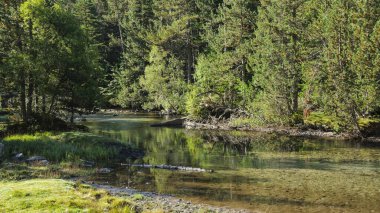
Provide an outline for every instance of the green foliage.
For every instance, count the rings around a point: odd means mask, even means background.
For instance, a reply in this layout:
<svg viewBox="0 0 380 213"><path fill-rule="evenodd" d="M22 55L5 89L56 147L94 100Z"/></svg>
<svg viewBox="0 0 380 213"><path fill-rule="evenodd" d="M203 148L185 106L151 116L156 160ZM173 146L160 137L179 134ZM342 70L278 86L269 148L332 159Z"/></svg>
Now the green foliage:
<svg viewBox="0 0 380 213"><path fill-rule="evenodd" d="M220 109L241 109L245 110L247 105L254 95L255 90L250 85L250 76L247 70L247 57L250 53L249 41L253 32L255 15L256 3L250 1L240 0L238 1L223 1L217 11L215 16L205 24L205 34L203 39L208 43L208 51L198 57L197 63L194 76L195 82L192 91L189 96L190 98L187 102L187 110L190 115L196 117L206 118L211 115L215 116L222 113L214 112Z"/></svg>
<svg viewBox="0 0 380 213"><path fill-rule="evenodd" d="M380 9L378 0L337 0L333 2L304 0L215 0L211 1L189 0L103 0L51 1L37 0L17 1L12 0L0 2L0 97L2 103L18 110L20 119L28 123L35 113L48 116L73 117L75 112L91 111L107 100L109 105L132 109L161 110L171 113L187 114L193 118L217 120L224 119L249 119L256 125L285 125L302 124L311 110L339 120L337 129L359 133L360 127L359 120L378 115L380 110L380 36L378 16ZM301 111L307 112L302 119Z"/></svg>
<svg viewBox="0 0 380 213"><path fill-rule="evenodd" d="M317 128L325 130L336 131L334 132L339 132L345 128L344 123L345 122L337 117L327 115L321 112L314 112L304 121L306 125L309 125L313 127L313 128Z"/></svg>
<svg viewBox="0 0 380 213"><path fill-rule="evenodd" d="M251 65L254 78L254 85L260 89L260 93L257 97L257 110L254 114L262 114L264 119L269 123L287 123L291 122L291 118L298 110L298 100L300 91L301 75L301 44L300 42L304 19L300 10L302 9L302 1L275 1L263 1L258 13L257 28L255 32L256 37L252 44L256 47L255 52L251 57Z"/></svg>
<svg viewBox="0 0 380 213"><path fill-rule="evenodd" d="M140 84L148 91L148 102L144 106L145 109L163 109L168 112L177 113L182 113L184 110L184 95L187 90L183 72L181 69L182 65L180 61L170 54L164 50L156 46L153 46L150 55L149 62L150 64L146 67L145 74L140 80Z"/></svg>
<svg viewBox="0 0 380 213"><path fill-rule="evenodd" d="M1 20L2 25L9 29L9 35L16 37L17 41L6 47L9 51L5 56L4 65L10 72L5 73L6 85L10 91L16 91L21 95L15 107L19 106L21 115L24 122L28 122L33 113L54 114L61 110L68 111L74 113L75 109L90 110L100 101L98 86L102 74L99 68L98 50L90 38L89 34L85 29L78 18L60 3L48 3L42 0L30 0L19 3L2 5L11 16Z"/></svg>

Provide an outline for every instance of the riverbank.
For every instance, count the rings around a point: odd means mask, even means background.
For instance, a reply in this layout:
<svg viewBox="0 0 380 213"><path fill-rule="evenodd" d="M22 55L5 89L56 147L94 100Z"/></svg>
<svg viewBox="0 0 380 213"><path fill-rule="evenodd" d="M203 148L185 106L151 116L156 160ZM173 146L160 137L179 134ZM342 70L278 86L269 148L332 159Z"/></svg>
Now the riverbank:
<svg viewBox="0 0 380 213"><path fill-rule="evenodd" d="M6 161L0 165L0 204L0 211L13 212L26 211L30 212L39 211L72 211L86 210L91 211L102 211L106 209L110 211L126 212L227 212L243 213L248 211L192 203L189 201L171 196L139 191L128 188L120 188L107 185L101 185L91 181L76 183L80 180L87 180L104 172L111 173L113 169L102 166L109 166L122 155L133 159L142 153L133 148L125 146L112 139L102 136L97 136L90 133L68 132L66 133L36 133L32 135L18 135L8 136L0 142L5 143L3 159ZM42 185L43 196L37 190L37 185ZM38 158L36 161L30 161L29 158ZM104 203L106 199L113 201ZM69 194L75 194L68 199Z"/></svg>
<svg viewBox="0 0 380 213"><path fill-rule="evenodd" d="M202 123L192 120L186 119L183 125L186 129L207 130L216 130L233 131L231 130L238 131L246 131L268 133L273 133L283 135L299 137L320 138L328 138L344 140L360 140L370 142L380 142L380 137L360 137L357 135L349 133L339 133L331 131L325 131L313 129L309 128L305 126L295 127L261 127L239 126L235 126L231 125L227 122L213 123L214 124L208 123Z"/></svg>
<svg viewBox="0 0 380 213"><path fill-rule="evenodd" d="M129 188L114 187L112 186L86 182L85 183L97 189L104 190L110 193L111 195L119 197L132 197L137 198L133 201L137 207L137 212L179 212L183 213L204 212L230 213L244 213L253 212L247 210L241 209L235 209L223 207L217 207L209 205L193 203L184 199L178 198L174 196L168 195L161 195L156 193L148 192L143 192ZM253 211L258 212L260 211Z"/></svg>
<svg viewBox="0 0 380 213"><path fill-rule="evenodd" d="M200 204L194 204L188 201L167 195L160 195L153 193L136 191L136 190L82 182L80 183L68 180L58 179L30 179L32 180L14 181L0 181L0 212L42 212L46 211L55 212L79 212L83 211L94 212L134 212L138 213L143 212L181 212L185 213L202 212L235 213L245 213L249 211L217 207Z"/></svg>

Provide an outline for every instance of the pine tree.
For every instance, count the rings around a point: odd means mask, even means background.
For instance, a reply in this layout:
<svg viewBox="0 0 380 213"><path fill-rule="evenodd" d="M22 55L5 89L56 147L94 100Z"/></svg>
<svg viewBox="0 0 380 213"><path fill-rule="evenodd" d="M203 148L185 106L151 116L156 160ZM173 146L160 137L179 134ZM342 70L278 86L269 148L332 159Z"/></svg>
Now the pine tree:
<svg viewBox="0 0 380 213"><path fill-rule="evenodd" d="M323 75L325 79L321 83L323 91L323 106L325 113L336 116L341 121L341 125L345 128L360 134L359 118L369 114L378 104L378 69L374 62L378 56L378 51L374 42L377 35L376 30L377 15L379 10L378 3L374 1L361 1L339 0L327 5L322 23L325 27L323 33L323 37L325 41L325 45L323 49L323 69L319 75Z"/></svg>
<svg viewBox="0 0 380 213"><path fill-rule="evenodd" d="M302 75L302 56L301 52L302 40L302 31L305 27L302 10L304 5L304 0L291 1L275 0L269 1L261 1L261 6L258 13L257 28L255 35L254 45L255 53L251 59L251 65L254 77L254 85L261 90L257 97L255 110L255 114L260 115L265 122L273 122L286 123L293 122L293 115L297 114L299 106L299 95L301 91Z"/></svg>
<svg viewBox="0 0 380 213"><path fill-rule="evenodd" d="M255 23L255 11L258 3L244 0L234 1L225 0L221 3L216 12L208 22L204 25L205 31L203 39L208 46L207 50L203 55L199 57L195 77L196 81L187 104L188 111L195 116L207 117L211 115L218 117L227 114L223 111L235 111L238 109L244 109L247 101L249 82L251 77L247 71L247 57L250 53L249 42L253 34Z"/></svg>
<svg viewBox="0 0 380 213"><path fill-rule="evenodd" d="M145 75L140 80L140 84L148 91L148 100L143 107L146 109L164 109L168 113L184 113L184 98L187 90L184 75L182 62L177 59L176 57L159 47L153 45L151 52L150 51L149 64L145 70Z"/></svg>

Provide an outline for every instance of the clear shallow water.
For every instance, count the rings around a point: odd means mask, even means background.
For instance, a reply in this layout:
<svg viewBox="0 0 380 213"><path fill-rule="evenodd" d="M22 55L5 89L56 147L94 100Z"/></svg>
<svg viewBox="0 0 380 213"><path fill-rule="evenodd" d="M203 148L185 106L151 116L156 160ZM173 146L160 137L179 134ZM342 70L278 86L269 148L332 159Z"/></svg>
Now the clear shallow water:
<svg viewBox="0 0 380 213"><path fill-rule="evenodd" d="M165 119L154 114L126 114L116 117L109 115L102 115L90 116L85 123L93 132L117 139L124 143L133 145L145 151L145 157L129 163L141 163L157 165L164 164L182 166L198 167L215 170L215 173L200 173L154 169L118 167L116 173L92 178L116 185L130 187L145 191L150 191L165 194L173 194L196 202L268 212L380 212L380 144L349 142L333 140L297 138L269 134L242 132L230 132L187 130L179 128L152 128L150 124L159 122Z"/></svg>

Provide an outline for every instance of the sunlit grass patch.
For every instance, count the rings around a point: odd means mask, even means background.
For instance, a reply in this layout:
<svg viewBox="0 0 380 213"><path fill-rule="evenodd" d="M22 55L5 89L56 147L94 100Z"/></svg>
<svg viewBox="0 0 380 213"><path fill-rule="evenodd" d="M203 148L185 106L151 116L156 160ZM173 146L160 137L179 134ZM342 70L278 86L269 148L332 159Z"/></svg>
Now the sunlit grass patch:
<svg viewBox="0 0 380 213"><path fill-rule="evenodd" d="M107 191L93 189L92 187L80 184L76 184L68 181L53 179L46 180L32 180L17 182L0 182L0 211L9 212L132 212L133 203L128 199L112 196Z"/></svg>
<svg viewBox="0 0 380 213"><path fill-rule="evenodd" d="M2 142L5 146L5 155L8 159L12 157L17 153L22 153L27 156L38 155L46 157L50 161L56 162L67 161L78 161L81 159L96 161L103 161L117 158L121 149L130 149L125 145L120 143L112 139L87 133L72 132L66 133L56 134L49 132L45 132L43 133L38 133L31 135L13 135L5 138Z"/></svg>

